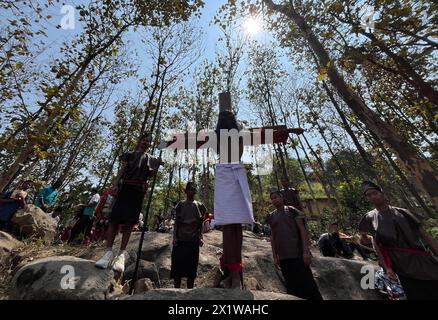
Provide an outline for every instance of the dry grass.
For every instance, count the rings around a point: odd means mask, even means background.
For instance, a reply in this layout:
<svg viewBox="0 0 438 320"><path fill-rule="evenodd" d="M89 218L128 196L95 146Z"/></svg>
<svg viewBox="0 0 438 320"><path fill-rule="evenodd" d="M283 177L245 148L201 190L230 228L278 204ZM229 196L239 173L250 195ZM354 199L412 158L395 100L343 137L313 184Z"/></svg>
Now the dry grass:
<svg viewBox="0 0 438 320"><path fill-rule="evenodd" d="M11 252L10 256L6 259L5 263L0 266L0 300L8 299L9 285L16 271L23 266L33 261L44 258L56 256L72 256L87 259L93 259L102 252L103 248L102 244L93 244L89 246L71 246L64 243L60 244L51 244L39 239L32 239L30 238L23 241L23 245Z"/></svg>

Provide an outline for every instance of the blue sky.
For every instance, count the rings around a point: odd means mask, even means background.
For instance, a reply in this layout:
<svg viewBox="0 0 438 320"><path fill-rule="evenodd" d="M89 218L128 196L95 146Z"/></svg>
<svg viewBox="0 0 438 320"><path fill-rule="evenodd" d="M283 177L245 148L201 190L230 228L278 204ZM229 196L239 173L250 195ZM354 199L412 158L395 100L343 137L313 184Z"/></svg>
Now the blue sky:
<svg viewBox="0 0 438 320"><path fill-rule="evenodd" d="M77 34L81 32L81 25L76 18L75 28L71 30L57 29L56 27L62 20L61 8L63 4L59 3L48 9L46 15L50 15L53 17L43 23L47 26L47 35L48 33L47 43L49 43L48 49L37 59L41 65L48 64L59 54L59 49L65 41L67 44L73 40ZM198 25L202 30L204 49L202 57L199 59L198 64L207 59L213 62L218 46L218 39L221 35L220 29L211 23L217 11L227 0L211 1L206 1L204 8L202 8L202 16L199 21ZM120 87L121 92L111 98L114 102L124 94L137 91L136 79L131 79L124 82ZM241 119L251 120L255 118L251 106L243 98L238 117ZM252 37L262 43L267 44L272 40L272 36L264 30ZM66 5L70 5L74 7L82 3L87 3L87 1L81 0L70 0L65 2ZM293 66L285 57L280 60L290 72L294 70ZM113 120L113 112L110 108L105 115L109 120ZM136 38L134 32L130 31L126 38L128 41ZM140 68L146 67L148 61L143 61L143 64ZM302 77L298 76L301 81L305 81L305 77ZM75 14L77 19L79 13L76 10ZM186 79L185 82L190 83L191 79ZM315 143L316 141L309 136L310 140ZM135 46L136 41L129 42Z"/></svg>

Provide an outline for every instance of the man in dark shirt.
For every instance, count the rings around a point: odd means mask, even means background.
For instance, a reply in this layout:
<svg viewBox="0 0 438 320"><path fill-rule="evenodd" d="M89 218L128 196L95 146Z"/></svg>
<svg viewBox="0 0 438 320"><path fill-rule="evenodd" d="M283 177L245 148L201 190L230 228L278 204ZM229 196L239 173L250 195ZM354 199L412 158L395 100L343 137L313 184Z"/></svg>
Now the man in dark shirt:
<svg viewBox="0 0 438 320"><path fill-rule="evenodd" d="M141 137L138 145L136 151L123 154L120 159L122 166L116 178L112 192L116 199L109 218L109 227L107 233L107 251L103 257L96 263L96 267L106 269L111 263L114 257L112 249L113 245L119 226L123 224L122 234L122 238L119 255L114 259L113 266L113 270L123 273L125 264L126 249L133 227L138 223L140 214L142 210L143 202L148 186L148 179L155 174L161 162L161 159L153 159L146 153L151 141L151 134L146 134Z"/></svg>
<svg viewBox="0 0 438 320"><path fill-rule="evenodd" d="M292 206L296 208L301 211L303 211L303 208L300 201L299 196L299 192L297 189L293 188L290 186L290 182L288 177L283 177L281 181L283 188L281 191L283 198L283 200L285 205Z"/></svg>
<svg viewBox="0 0 438 320"><path fill-rule="evenodd" d="M311 256L307 232L305 225L305 215L300 211L295 208L284 205L282 193L278 191L274 191L270 193L271 202L277 208L267 216L266 222L271 226L271 244L276 267L280 268L286 282L287 293L304 299L319 300L323 300L312 274L310 267L311 261Z"/></svg>
<svg viewBox="0 0 438 320"><path fill-rule="evenodd" d="M199 259L199 247L203 245L202 236L202 229L203 217L207 211L204 204L195 200L195 195L197 191L196 183L188 182L186 186L185 191L187 197L185 201L180 201L176 207L176 213L173 237L173 245L171 259L171 272L170 277L174 279L174 288L181 288L181 278L187 278L187 288L190 289L194 287L195 277L196 279Z"/></svg>

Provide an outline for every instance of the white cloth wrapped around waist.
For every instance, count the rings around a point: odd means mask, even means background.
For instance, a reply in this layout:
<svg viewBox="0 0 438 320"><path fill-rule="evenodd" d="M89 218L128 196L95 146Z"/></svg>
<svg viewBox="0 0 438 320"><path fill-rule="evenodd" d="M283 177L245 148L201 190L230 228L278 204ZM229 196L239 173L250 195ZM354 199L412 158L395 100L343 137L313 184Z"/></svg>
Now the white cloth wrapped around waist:
<svg viewBox="0 0 438 320"><path fill-rule="evenodd" d="M252 201L248 183L246 170L242 163L220 163L216 165L215 178L214 209L214 213L215 225L238 224L250 224L254 223Z"/></svg>

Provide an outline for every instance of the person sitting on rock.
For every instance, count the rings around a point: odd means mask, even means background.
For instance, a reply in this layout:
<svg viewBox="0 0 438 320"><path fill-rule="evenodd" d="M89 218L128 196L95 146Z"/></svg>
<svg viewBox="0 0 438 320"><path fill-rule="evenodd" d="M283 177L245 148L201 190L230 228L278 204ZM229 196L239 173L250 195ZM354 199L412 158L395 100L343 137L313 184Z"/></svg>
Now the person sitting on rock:
<svg viewBox="0 0 438 320"><path fill-rule="evenodd" d="M60 189L62 185L62 181L58 180L52 185L50 185L42 189L38 194L36 198L35 205L37 207L41 209L45 212L48 213L52 211L57 201L59 194L59 189Z"/></svg>
<svg viewBox="0 0 438 320"><path fill-rule="evenodd" d="M195 279L197 274L197 270L199 258L199 247L203 245L202 236L202 229L203 217L207 211L204 204L194 199L196 192L196 185L192 182L188 182L186 186L185 191L187 197L185 201L179 202L176 207L176 215L174 228L171 270L170 278L174 280L174 288L180 288L182 278L187 278L187 288L193 288Z"/></svg>
<svg viewBox="0 0 438 320"><path fill-rule="evenodd" d="M338 223L334 222L329 227L329 232L321 235L318 241L318 244L321 254L326 257L332 257L341 256L345 258L350 259L354 256L352 251L346 241L353 238L339 231L339 227Z"/></svg>
<svg viewBox="0 0 438 320"><path fill-rule="evenodd" d="M303 212L291 206L284 205L281 191L272 191L270 194L271 201L276 209L268 215L266 221L271 228L271 245L276 268L280 269L286 282L287 293L303 299L318 300L322 300L322 297L317 286L310 268L311 260L311 255L309 247L308 232L305 226L305 216Z"/></svg>
<svg viewBox="0 0 438 320"><path fill-rule="evenodd" d="M16 189L11 192L7 192L0 197L0 227L7 227L10 221L15 214L20 208L24 208L29 201L29 197L27 192L32 186L34 182L27 180L22 183L20 188Z"/></svg>
<svg viewBox="0 0 438 320"><path fill-rule="evenodd" d="M359 231L372 233L374 247L378 255L380 265L384 268L386 273L391 280L399 279L408 300L438 300L438 241L432 237L425 231L422 217L405 209L391 206L381 188L372 182L367 181L363 183L363 192L368 201L376 207L364 216L359 224Z"/></svg>

